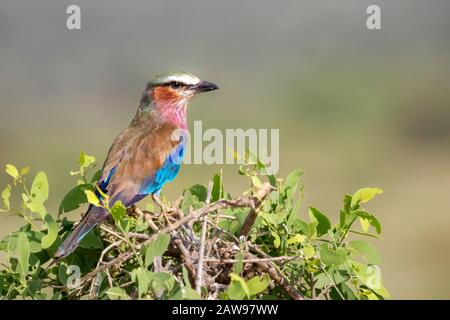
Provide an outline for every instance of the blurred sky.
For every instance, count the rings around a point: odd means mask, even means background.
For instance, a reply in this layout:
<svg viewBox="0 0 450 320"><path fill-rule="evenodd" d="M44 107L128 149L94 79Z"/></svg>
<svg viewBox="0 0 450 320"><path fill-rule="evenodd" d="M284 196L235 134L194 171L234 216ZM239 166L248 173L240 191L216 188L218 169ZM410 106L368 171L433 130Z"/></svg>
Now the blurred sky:
<svg viewBox="0 0 450 320"><path fill-rule="evenodd" d="M219 84L222 90L197 98L189 109L189 121L202 120L205 128L280 128L280 174L284 175L296 168L304 168L305 202L302 211L304 216L308 205L314 205L337 219L342 196L364 186L378 186L386 191L368 207L379 217L383 226L383 240L372 242L380 249L383 259L382 268L385 284L395 298L450 298L450 148L450 38L450 1L399 0L395 1L328 0L304 1L166 1L44 1L0 0L0 165L11 163L47 172L50 182L50 208L55 211L62 197L75 182L68 172L75 169L80 149L96 156L102 162L113 139L133 117L146 82L156 74L172 70L186 70ZM190 184L206 182L221 166L186 165L177 180L164 190L171 199ZM236 174L237 166L224 166L226 188L236 194L243 190L246 182ZM381 5L382 30L371 31L366 28L366 9L369 4ZM74 3L81 7L82 30L66 30L66 7ZM0 220L0 237L15 229L20 221L2 216ZM8 177L1 173L0 183L5 186Z"/></svg>

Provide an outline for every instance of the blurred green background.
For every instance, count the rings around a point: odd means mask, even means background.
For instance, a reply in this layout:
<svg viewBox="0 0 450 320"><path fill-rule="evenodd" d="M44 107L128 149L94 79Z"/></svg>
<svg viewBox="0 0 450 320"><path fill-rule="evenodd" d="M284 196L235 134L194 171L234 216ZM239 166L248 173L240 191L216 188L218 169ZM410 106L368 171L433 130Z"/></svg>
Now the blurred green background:
<svg viewBox="0 0 450 320"><path fill-rule="evenodd" d="M382 187L385 192L369 207L380 219L383 226L383 240L374 242L383 256L382 268L385 284L394 298L450 298L450 40L450 2L409 0L385 1L232 1L55 1L1 0L0 6L0 164L12 163L47 172L50 182L50 207L55 213L60 200L75 182L68 172L75 169L80 149L96 156L102 162L113 139L133 117L146 82L156 74L171 70L186 70L219 84L222 90L197 98L190 106L188 121L203 120L204 128L280 128L280 174L284 175L296 168L304 168L305 201L302 215L310 204L337 218L343 195L365 186ZM185 165L176 181L164 189L172 200L183 189L194 183L205 183L221 166ZM237 166L224 165L226 188L236 194L244 190L246 181L237 175ZM66 29L66 8L70 3L81 6L82 29L74 32ZM381 5L382 30L371 31L366 28L366 9L369 4ZM4 215L0 217L0 237L17 228L20 221ZM9 181L3 171L0 175L0 184L4 185Z"/></svg>

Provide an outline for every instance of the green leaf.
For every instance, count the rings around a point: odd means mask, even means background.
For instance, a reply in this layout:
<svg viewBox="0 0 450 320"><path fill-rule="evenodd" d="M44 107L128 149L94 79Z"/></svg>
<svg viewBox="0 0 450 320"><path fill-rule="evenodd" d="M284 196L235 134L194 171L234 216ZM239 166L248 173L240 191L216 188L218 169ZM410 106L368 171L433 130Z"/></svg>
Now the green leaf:
<svg viewBox="0 0 450 320"><path fill-rule="evenodd" d="M331 249L330 249L326 243L324 243L320 245L320 256L321 260L324 264L329 266L334 265L340 265L346 262L347 258L347 254L345 249L341 247L336 249L337 250Z"/></svg>
<svg viewBox="0 0 450 320"><path fill-rule="evenodd" d="M317 233L317 221L313 221L315 222L312 222L308 224L307 223L308 229L308 233L307 233L309 237L314 238L312 237L316 237Z"/></svg>
<svg viewBox="0 0 450 320"><path fill-rule="evenodd" d="M281 239L279 235L275 231L271 231L271 233L274 238L274 239L273 243L275 248L279 248L281 244Z"/></svg>
<svg viewBox="0 0 450 320"><path fill-rule="evenodd" d="M302 203L302 199L298 199L290 210L287 223L288 223L288 226L291 227L296 223L296 220L300 220L299 215L300 208ZM273 194L274 192L270 193Z"/></svg>
<svg viewBox="0 0 450 320"><path fill-rule="evenodd" d="M183 299L188 300L201 300L201 297L196 291L189 287L185 287L183 291Z"/></svg>
<svg viewBox="0 0 450 320"><path fill-rule="evenodd" d="M381 284L379 288L376 288L372 289L376 294L386 299L390 298L390 295L386 288Z"/></svg>
<svg viewBox="0 0 450 320"><path fill-rule="evenodd" d="M190 209L190 207L194 204L196 197L192 195L191 191L189 190L185 190L183 194L183 199L181 204L181 208L183 212L188 213ZM151 209L150 211L152 211Z"/></svg>
<svg viewBox="0 0 450 320"><path fill-rule="evenodd" d="M342 300L343 297L345 301L346 300L357 300L357 298L355 294L350 287L346 285L347 284L343 282L337 285L337 289L339 290L339 294L334 285L331 289L330 296L332 300Z"/></svg>
<svg viewBox="0 0 450 320"><path fill-rule="evenodd" d="M337 285L349 279L349 277L344 271L338 270L333 270L333 271L326 273L322 273L318 274L315 278L316 282L315 288L320 289L324 288L327 284L332 284L333 282L336 286Z"/></svg>
<svg viewBox="0 0 450 320"><path fill-rule="evenodd" d="M10 164L7 164L5 170L5 172L15 179L19 178L19 173L17 169L14 165Z"/></svg>
<svg viewBox="0 0 450 320"><path fill-rule="evenodd" d="M172 288L174 284L174 279L170 274L163 272L159 272L155 273L148 271L147 272L149 275L151 283L151 287L156 295L162 295L166 290L170 290L171 286Z"/></svg>
<svg viewBox="0 0 450 320"><path fill-rule="evenodd" d="M42 248L45 249L50 247L54 242L57 238L58 234L58 228L57 224L51 215L47 214L49 215L45 215L44 222L47 227L47 233L41 240Z"/></svg>
<svg viewBox="0 0 450 320"><path fill-rule="evenodd" d="M30 247L28 239L26 233L22 232L20 232L17 239L17 243L16 248L18 263L18 270L22 276L24 280L25 276L28 272L29 265L30 251Z"/></svg>
<svg viewBox="0 0 450 320"><path fill-rule="evenodd" d="M27 283L27 290L31 297L32 296L34 298L39 299L39 297L42 293L38 292L42 289L42 284L41 280L37 279L33 279Z"/></svg>
<svg viewBox="0 0 450 320"><path fill-rule="evenodd" d="M86 194L87 201L91 204L95 206L100 206L100 201L96 194L91 190L84 190L85 196ZM114 209L114 206L113 207ZM112 208L111 209L112 211Z"/></svg>
<svg viewBox="0 0 450 320"><path fill-rule="evenodd" d="M211 202L214 202L222 198L223 198L224 191L223 190L222 173L218 173L220 174L215 174L212 180L213 183L211 193Z"/></svg>
<svg viewBox="0 0 450 320"><path fill-rule="evenodd" d="M372 290L379 290L383 291L384 287L382 286L381 275L381 270L378 265L371 265L367 266L356 261L352 261L352 267L354 272L359 280L365 285Z"/></svg>
<svg viewBox="0 0 450 320"><path fill-rule="evenodd" d="M117 287L110 287L106 292L107 295L110 300L120 300L128 297L124 289Z"/></svg>
<svg viewBox="0 0 450 320"><path fill-rule="evenodd" d="M343 199L344 205L344 210L347 214L348 213L351 211L352 196L350 195L345 195Z"/></svg>
<svg viewBox="0 0 450 320"><path fill-rule="evenodd" d="M352 207L361 202L362 203L366 203L372 199L378 194L384 193L383 192L383 190L378 188L363 188L358 190L353 194L351 204Z"/></svg>
<svg viewBox="0 0 450 320"><path fill-rule="evenodd" d="M139 268L132 271L132 278L138 285L138 293L139 297L140 297L146 293L147 293L150 282L151 282L153 273L148 272L145 270Z"/></svg>
<svg viewBox="0 0 450 320"><path fill-rule="evenodd" d="M230 299L237 300L241 300L245 298L249 299L250 297L250 292L246 282L245 281L242 277L233 273L230 273L230 276L231 282L226 291Z"/></svg>
<svg viewBox="0 0 450 320"><path fill-rule="evenodd" d="M90 156L86 154L82 151L80 154L80 156L79 163L81 172L83 173L85 169L92 167L95 163L96 162L96 158L94 156Z"/></svg>
<svg viewBox="0 0 450 320"><path fill-rule="evenodd" d="M377 295L372 292L369 292L367 295L368 300L380 300Z"/></svg>
<svg viewBox="0 0 450 320"><path fill-rule="evenodd" d="M301 234L296 234L290 238L287 242L288 245L302 243L306 240L306 236L305 236Z"/></svg>
<svg viewBox="0 0 450 320"><path fill-rule="evenodd" d="M47 211L45 207L42 202L33 198L29 198L27 194L23 193L22 194L22 199L25 206L33 212L38 213L41 219L43 220L47 214Z"/></svg>
<svg viewBox="0 0 450 320"><path fill-rule="evenodd" d="M302 170L294 170L289 174L284 182L283 186L286 193L288 199L291 199L293 195L297 190L299 183L299 179L303 172Z"/></svg>
<svg viewBox="0 0 450 320"><path fill-rule="evenodd" d="M312 258L315 254L316 253L314 247L310 246L307 246L302 249L303 250L303 254L306 259Z"/></svg>
<svg viewBox="0 0 450 320"><path fill-rule="evenodd" d="M364 232L368 232L368 231L370 227L370 223L367 219L363 218L360 217L359 219L361 227L361 228Z"/></svg>
<svg viewBox="0 0 450 320"><path fill-rule="evenodd" d="M39 231L33 231L31 230L26 232L30 247L30 253L37 253L41 251L42 249L42 238L45 236L44 233L43 233Z"/></svg>
<svg viewBox="0 0 450 320"><path fill-rule="evenodd" d="M146 247L145 256L145 263L146 267L147 267L153 263L154 258L158 256L162 256L164 254L168 247L170 242L170 235L168 234L160 234L160 235Z"/></svg>
<svg viewBox="0 0 450 320"><path fill-rule="evenodd" d="M339 219L340 217L339 223L339 227L341 228L345 227L346 221L346 212L344 210L340 210L340 214Z"/></svg>
<svg viewBox="0 0 450 320"><path fill-rule="evenodd" d="M126 210L125 205L124 207L122 203L119 199L119 201L116 201L112 207L110 209L111 214L113 217L117 225L126 215Z"/></svg>
<svg viewBox="0 0 450 320"><path fill-rule="evenodd" d="M340 283L338 286L339 290L346 300L356 300L357 298L352 289L345 283Z"/></svg>
<svg viewBox="0 0 450 320"><path fill-rule="evenodd" d="M188 189L184 191L183 196L183 200L181 204L181 207L182 211L188 213L191 207L195 210L203 206L202 202L200 202L196 195L193 195L189 189Z"/></svg>
<svg viewBox="0 0 450 320"><path fill-rule="evenodd" d="M2 198L4 209L6 211L8 211L10 208L10 203L11 189L12 189L11 185L8 184L2 192L1 196Z"/></svg>
<svg viewBox="0 0 450 320"><path fill-rule="evenodd" d="M63 262L61 262L59 266L57 275L58 277L59 282L63 285L65 285L67 284L67 280L69 276L67 272L67 268L68 268L67 264Z"/></svg>
<svg viewBox="0 0 450 320"><path fill-rule="evenodd" d="M376 248L370 244L364 241L360 240L356 240L354 241L350 241L349 244L350 247L362 255L368 264L373 264L377 265L380 264L381 260L380 256Z"/></svg>
<svg viewBox="0 0 450 320"><path fill-rule="evenodd" d="M38 172L32 184L31 191L31 197L34 199L32 200L39 203L43 203L48 199L49 193L49 187L47 177L45 173L43 172Z"/></svg>
<svg viewBox="0 0 450 320"><path fill-rule="evenodd" d="M62 293L58 291L54 292L52 298L51 296L51 300L62 300Z"/></svg>
<svg viewBox="0 0 450 320"><path fill-rule="evenodd" d="M68 212L72 211L80 207L80 205L87 202L87 197L84 191L90 189L91 189L91 185L87 184L81 184L77 186L76 186L65 195L60 205L59 209L59 213Z"/></svg>
<svg viewBox="0 0 450 320"><path fill-rule="evenodd" d="M11 252L16 251L17 245L18 237L21 232L25 234L28 240L30 249L30 253L36 253L42 251L41 240L44 235L42 232L38 231L31 230L31 225L27 224L21 228L17 231L12 233L1 240L0 245L0 249L2 250Z"/></svg>
<svg viewBox="0 0 450 320"><path fill-rule="evenodd" d="M262 186L262 184L260 180L257 176L252 176L251 178L253 186L257 188L261 188Z"/></svg>
<svg viewBox="0 0 450 320"><path fill-rule="evenodd" d="M80 248L89 249L103 249L104 247L103 243L100 237L94 232L89 232L81 241L79 245Z"/></svg>
<svg viewBox="0 0 450 320"><path fill-rule="evenodd" d="M235 259L238 260L238 261L234 263L232 272L239 275L240 274L241 274L243 267L243 261L242 261L244 257L243 253L238 253L237 255L236 253Z"/></svg>
<svg viewBox="0 0 450 320"><path fill-rule="evenodd" d="M268 274L264 274L262 277L256 276L247 281L247 285L249 292L249 296L253 296L259 293L264 291L268 286L270 282L270 277Z"/></svg>
<svg viewBox="0 0 450 320"><path fill-rule="evenodd" d="M291 214L289 218L290 222L289 227L295 232L299 232L305 234L309 234L309 224L304 221L296 215L293 217Z"/></svg>
<svg viewBox="0 0 450 320"><path fill-rule="evenodd" d="M136 232L143 232L149 228L149 224L145 219L143 215L141 215L136 221L135 220L136 224L135 228Z"/></svg>
<svg viewBox="0 0 450 320"><path fill-rule="evenodd" d="M260 212L260 214L259 214L268 224L276 226L284 222L285 222L288 213L287 212L281 213L274 213Z"/></svg>
<svg viewBox="0 0 450 320"><path fill-rule="evenodd" d="M373 215L369 213L364 211L359 210L357 211L352 212L362 219L364 219L368 221L375 229L378 234L382 233L381 232L381 225L379 221Z"/></svg>
<svg viewBox="0 0 450 320"><path fill-rule="evenodd" d="M196 196L199 200L200 201L205 202L207 197L207 188L204 186L200 184L197 184L190 187L189 190L190 191L192 195Z"/></svg>
<svg viewBox="0 0 450 320"><path fill-rule="evenodd" d="M28 166L24 167L20 170L20 173L19 171L20 176L24 176L25 175L29 172L31 168Z"/></svg>
<svg viewBox="0 0 450 320"><path fill-rule="evenodd" d="M129 232L132 225L132 219L126 216L123 218L117 224L117 225L122 232Z"/></svg>
<svg viewBox="0 0 450 320"><path fill-rule="evenodd" d="M326 234L331 227L331 224L329 220L326 215L325 215L317 209L313 207L309 207L309 215L312 222L316 222L317 223L316 228L318 237L319 236Z"/></svg>
<svg viewBox="0 0 450 320"><path fill-rule="evenodd" d="M191 284L190 284L188 272L185 266L183 264L182 268L182 272L184 285L186 288L191 288Z"/></svg>

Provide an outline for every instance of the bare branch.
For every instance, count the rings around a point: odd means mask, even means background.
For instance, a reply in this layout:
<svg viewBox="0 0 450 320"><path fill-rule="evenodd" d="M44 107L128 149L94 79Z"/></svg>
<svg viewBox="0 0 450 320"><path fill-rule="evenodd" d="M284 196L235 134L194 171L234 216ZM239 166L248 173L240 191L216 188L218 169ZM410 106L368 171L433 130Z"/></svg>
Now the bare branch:
<svg viewBox="0 0 450 320"><path fill-rule="evenodd" d="M203 263L205 248L205 242L207 229L208 219L206 213L203 217L203 221L202 228L200 243L199 253L199 257L197 266L196 289L197 293L201 295L202 276L203 274ZM208 187L207 197L206 201L206 205L210 204L212 188L212 183L210 180Z"/></svg>
<svg viewBox="0 0 450 320"><path fill-rule="evenodd" d="M278 271L274 265L272 261L259 261L261 262L256 262L259 268L260 268L269 274L272 279L294 300L304 300L305 298L296 290L291 286L288 282ZM247 259L256 259L256 257L249 253L246 256Z"/></svg>
<svg viewBox="0 0 450 320"><path fill-rule="evenodd" d="M205 257L204 262L219 263L229 264L233 264L237 262L250 263L255 263L273 261L282 261L284 262L293 260L302 259L302 256L278 256L280 257L260 258L252 258L239 260L237 259L222 259L206 258Z"/></svg>
<svg viewBox="0 0 450 320"><path fill-rule="evenodd" d="M257 190L257 191L253 197L254 200L252 204L250 212L246 218L240 232L240 236L242 236L247 237L247 236L251 229L257 217L258 213L258 211L263 202L273 188L269 183L264 183L262 188ZM268 188L269 192L266 191Z"/></svg>

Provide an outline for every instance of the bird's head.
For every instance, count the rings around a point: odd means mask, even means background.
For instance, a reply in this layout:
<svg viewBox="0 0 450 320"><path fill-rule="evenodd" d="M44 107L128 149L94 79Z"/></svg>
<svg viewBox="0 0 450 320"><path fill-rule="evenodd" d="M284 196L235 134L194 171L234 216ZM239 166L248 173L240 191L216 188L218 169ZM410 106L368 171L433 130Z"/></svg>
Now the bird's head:
<svg viewBox="0 0 450 320"><path fill-rule="evenodd" d="M217 85L211 82L199 79L197 76L187 72L173 72L159 75L149 82L143 95L141 102L141 107L150 104L154 105L159 112L170 119L176 119L185 120L187 103L188 103L190 99L200 93L218 89Z"/></svg>
<svg viewBox="0 0 450 320"><path fill-rule="evenodd" d="M197 94L218 89L216 84L203 80L192 74L187 72L173 72L159 75L148 83L145 94L155 103L158 104L162 103L166 104L168 103L173 104L186 103Z"/></svg>

